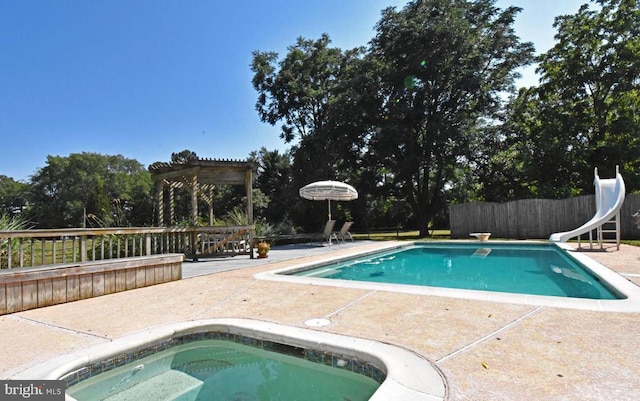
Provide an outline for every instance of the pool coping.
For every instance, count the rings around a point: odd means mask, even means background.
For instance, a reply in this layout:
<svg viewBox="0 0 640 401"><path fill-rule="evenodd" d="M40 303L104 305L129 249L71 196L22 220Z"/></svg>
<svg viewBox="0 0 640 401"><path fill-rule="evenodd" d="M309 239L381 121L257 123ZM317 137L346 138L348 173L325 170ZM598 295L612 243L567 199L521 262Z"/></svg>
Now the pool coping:
<svg viewBox="0 0 640 401"><path fill-rule="evenodd" d="M385 371L387 376L369 400L376 401L395 399L422 401L446 400L447 388L444 375L427 359L407 349L377 341L320 331L249 319L227 318L219 318L175 323L143 331L106 343L69 353L26 370L14 376L12 380L31 380L35 379L56 380L86 366L111 358L115 355L133 351L153 343L170 340L177 337L204 331L221 331L298 347L307 348L351 357L377 365ZM66 401L76 401L73 397L65 395Z"/></svg>
<svg viewBox="0 0 640 401"><path fill-rule="evenodd" d="M544 244L566 250L568 255L576 260L623 295L626 299L604 300L521 294L461 289L368 282L285 275L292 272L323 264L337 262L355 257L359 257L409 246L420 243L425 241L410 241L400 244L396 243L382 247L374 251L355 251L339 256L331 256L311 262L299 264L285 268L254 274L255 279L283 282L377 291L387 291L411 294L457 298L493 302L599 311L608 312L640 312L640 287L603 265L583 254L578 253L570 244L541 241L524 240L518 241L501 241L493 240L491 244ZM429 241L425 243L477 244L482 247L479 241L444 240L446 241Z"/></svg>

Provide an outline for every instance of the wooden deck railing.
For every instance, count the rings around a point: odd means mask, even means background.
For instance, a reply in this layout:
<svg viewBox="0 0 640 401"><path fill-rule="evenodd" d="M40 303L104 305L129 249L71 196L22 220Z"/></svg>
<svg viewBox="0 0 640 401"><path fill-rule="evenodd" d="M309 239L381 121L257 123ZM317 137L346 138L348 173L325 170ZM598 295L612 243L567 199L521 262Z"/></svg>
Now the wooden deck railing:
<svg viewBox="0 0 640 401"><path fill-rule="evenodd" d="M5 269L53 265L58 264L154 255L170 253L183 253L188 258L192 259L241 254L252 254L253 226L208 226L206 227L188 227L174 228L160 227L138 228L110 228L88 229L77 228L0 231L0 268Z"/></svg>

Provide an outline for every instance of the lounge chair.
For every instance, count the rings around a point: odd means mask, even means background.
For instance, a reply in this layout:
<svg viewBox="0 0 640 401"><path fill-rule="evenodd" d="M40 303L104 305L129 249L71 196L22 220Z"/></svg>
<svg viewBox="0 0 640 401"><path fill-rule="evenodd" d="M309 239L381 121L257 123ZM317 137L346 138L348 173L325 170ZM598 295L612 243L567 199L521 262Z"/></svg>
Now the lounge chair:
<svg viewBox="0 0 640 401"><path fill-rule="evenodd" d="M332 240L336 240L336 242L338 242L338 238L334 232L333 231L334 226L336 221L334 220L328 220L326 224L325 225L324 231L317 237L323 241L327 241L330 246L332 245Z"/></svg>
<svg viewBox="0 0 640 401"><path fill-rule="evenodd" d="M327 241L329 245L332 245L332 240L338 241L338 237L333 231L335 224L336 220L328 220L325 225L323 232L311 233L307 233L297 234L289 236L280 236L280 238L286 238L294 240L306 240L311 243L311 242L320 241L322 242Z"/></svg>
<svg viewBox="0 0 640 401"><path fill-rule="evenodd" d="M345 243L345 238L347 238L353 241L353 238L350 232L350 228L353 224L353 222L345 222L340 230L341 231L335 232L333 233L336 238L336 240L341 240Z"/></svg>

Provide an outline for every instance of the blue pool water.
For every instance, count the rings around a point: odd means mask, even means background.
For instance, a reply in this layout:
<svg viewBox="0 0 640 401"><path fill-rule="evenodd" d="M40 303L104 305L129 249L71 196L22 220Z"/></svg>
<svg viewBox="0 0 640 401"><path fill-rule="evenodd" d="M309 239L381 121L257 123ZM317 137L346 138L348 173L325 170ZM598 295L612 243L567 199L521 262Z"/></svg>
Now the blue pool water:
<svg viewBox="0 0 640 401"><path fill-rule="evenodd" d="M574 260L564 251L553 245L491 244L434 244L424 243L365 257L310 269L293 273L298 276L319 277L324 278L451 288L591 299L616 299L623 298Z"/></svg>
<svg viewBox="0 0 640 401"><path fill-rule="evenodd" d="M149 349L150 355L111 369L81 381L67 389L67 395L78 401L208 401L212 400L233 401L343 400L368 400L381 384L370 376L372 368L365 363L349 359L269 342L268 350L249 345L220 340L203 340L173 346L161 351L154 351L155 347ZM100 371L120 362L121 358L116 360L104 361L93 368ZM267 342L255 340L264 346Z"/></svg>

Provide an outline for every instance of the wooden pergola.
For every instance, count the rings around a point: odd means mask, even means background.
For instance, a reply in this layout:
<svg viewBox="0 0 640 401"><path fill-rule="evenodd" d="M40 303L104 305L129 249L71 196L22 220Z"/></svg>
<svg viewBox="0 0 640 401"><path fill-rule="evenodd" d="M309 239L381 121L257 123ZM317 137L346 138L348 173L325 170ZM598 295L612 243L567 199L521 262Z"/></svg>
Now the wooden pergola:
<svg viewBox="0 0 640 401"><path fill-rule="evenodd" d="M165 226L165 208L164 189L168 186L169 200L170 222L174 222L175 208L173 193L176 188L185 188L191 197L191 222L196 226L198 215L198 198L202 199L209 205L209 224L213 226L213 191L216 185L244 185L247 199L246 212L249 225L253 225L252 187L257 169L257 164L253 162L230 160L202 159L194 159L181 163L155 163L150 166L149 170L156 185L157 194L158 226Z"/></svg>
<svg viewBox="0 0 640 401"><path fill-rule="evenodd" d="M254 227L252 195L252 187L257 171L257 164L253 162L229 160L199 159L194 159L179 163L155 163L150 166L149 170L156 184L157 194L158 226L165 226L165 188L168 188L169 202L169 224L175 221L174 189L183 187L191 196L191 223L196 227L198 219L198 200L202 199L207 203L209 210L209 228L205 227L200 228L201 234L192 233L188 254L194 258L212 256L220 256L224 254L250 254L253 259L252 245L254 238ZM244 185L247 199L246 210L247 226L213 226L213 191L217 185Z"/></svg>

